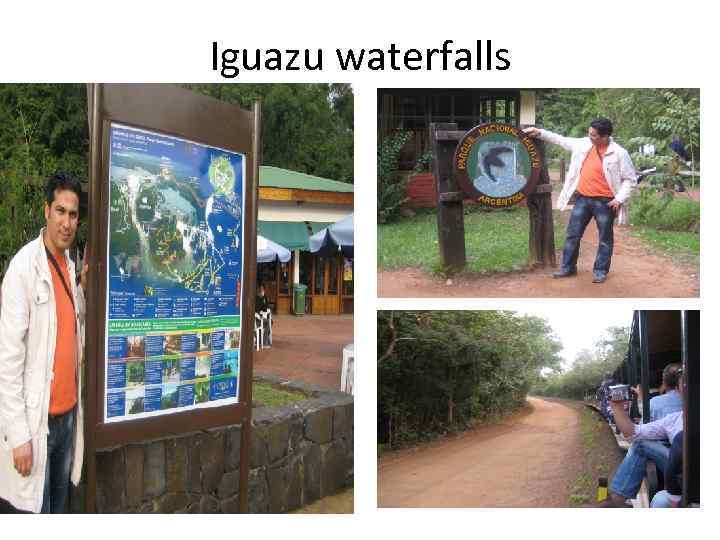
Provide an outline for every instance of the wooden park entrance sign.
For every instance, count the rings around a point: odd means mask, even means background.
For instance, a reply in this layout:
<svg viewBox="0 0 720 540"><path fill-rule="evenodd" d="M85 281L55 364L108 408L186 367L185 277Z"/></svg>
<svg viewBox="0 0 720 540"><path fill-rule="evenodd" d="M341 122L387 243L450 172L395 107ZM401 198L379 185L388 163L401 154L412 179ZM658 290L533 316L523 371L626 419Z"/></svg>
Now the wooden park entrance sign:
<svg viewBox="0 0 720 540"><path fill-rule="evenodd" d="M438 194L438 241L443 267L452 270L461 270L465 264L464 224L463 201L467 199L491 208L508 208L526 200L530 216L529 261L532 266L555 266L555 254L551 196L551 189L541 141L528 137L519 127L498 123L481 124L467 132L457 130L457 123L437 123L430 126L434 169Z"/></svg>
<svg viewBox="0 0 720 540"><path fill-rule="evenodd" d="M86 511L96 511L96 450L215 427L241 424L239 511L246 511L251 430L252 348L256 246L257 194L260 144L260 107L250 111L168 85L92 84L88 92L91 150L89 194L89 274L87 299L85 432L87 474Z"/></svg>

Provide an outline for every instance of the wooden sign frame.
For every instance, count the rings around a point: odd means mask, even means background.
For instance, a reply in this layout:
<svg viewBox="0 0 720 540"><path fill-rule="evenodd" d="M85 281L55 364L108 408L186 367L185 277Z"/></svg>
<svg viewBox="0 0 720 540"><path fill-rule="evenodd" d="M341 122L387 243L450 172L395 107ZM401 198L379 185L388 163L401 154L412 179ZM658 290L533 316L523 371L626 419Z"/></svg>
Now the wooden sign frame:
<svg viewBox="0 0 720 540"><path fill-rule="evenodd" d="M253 112L167 84L90 84L88 90L88 106L90 125L89 215L88 239L90 272L88 278L85 356L86 397L85 402L85 432L87 487L85 498L86 511L95 512L96 482L96 451L104 448L227 425L242 424L242 443L240 451L240 478L239 507L241 512L247 511L247 496L252 404L252 347L256 256L257 200L261 146L261 126L260 105L256 102ZM232 405L195 409L165 415L113 423L104 423L106 315L109 196L110 131L111 123L147 130L242 154L246 157L243 200L243 283L240 302L241 340L239 367L238 402Z"/></svg>
<svg viewBox="0 0 720 540"><path fill-rule="evenodd" d="M436 181L438 246L443 267L447 272L461 271L466 263L464 213L463 203L467 198L493 208L506 208L511 205L478 200L478 193L473 186L466 169L459 171L457 165L460 155L464 150L466 155L481 130L491 126L508 126L504 124L483 124L468 131L458 130L457 123L430 123L429 136L433 157L433 174ZM513 131L513 135L519 138L531 154L531 177L523 189L518 192L522 196L511 204L526 200L529 212L528 262L531 267L555 267L554 226L552 212L552 193L542 140L531 140L523 131L523 125L517 127L509 126Z"/></svg>

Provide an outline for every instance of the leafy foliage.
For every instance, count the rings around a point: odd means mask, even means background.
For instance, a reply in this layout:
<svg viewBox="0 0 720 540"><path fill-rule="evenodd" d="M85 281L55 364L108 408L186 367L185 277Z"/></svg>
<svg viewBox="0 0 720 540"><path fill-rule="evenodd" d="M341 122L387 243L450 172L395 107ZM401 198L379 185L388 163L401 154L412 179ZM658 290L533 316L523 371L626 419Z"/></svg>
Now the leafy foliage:
<svg viewBox="0 0 720 540"><path fill-rule="evenodd" d="M88 130L86 85L80 84L0 84L0 201L0 276L9 261L19 248L37 235L44 222L42 209L44 178L58 170L64 170L83 180L87 178L88 162ZM263 122L263 163L345 182L353 182L353 93L350 84L193 84L183 86L197 92L248 108L258 99L262 100ZM82 240L86 226L82 223L78 236Z"/></svg>
<svg viewBox="0 0 720 540"><path fill-rule="evenodd" d="M85 85L17 84L1 84L0 92L0 209L0 276L4 273L6 266L20 247L37 236L44 223L43 205L44 201L44 178L59 169L65 170L81 179L86 177L88 141Z"/></svg>
<svg viewBox="0 0 720 540"><path fill-rule="evenodd" d="M609 327L603 337L598 340L591 349L586 349L579 352L571 368L566 371L556 371L539 379L534 387L533 392L539 395L578 399L582 399L588 390L593 390L600 385L604 376L615 371L625 358L628 350L629 336L629 327Z"/></svg>
<svg viewBox="0 0 720 540"><path fill-rule="evenodd" d="M509 412L523 405L528 390L544 367L556 367L560 361L557 355L561 347L554 337L546 321L532 316L518 316L511 312L493 311L378 311L378 443L391 447L462 428L474 420L482 420Z"/></svg>
<svg viewBox="0 0 720 540"><path fill-rule="evenodd" d="M584 137L591 119L600 116L610 118L614 124L613 137L630 151L635 150L632 139L642 137L651 139L659 154L668 158L673 156L667 145L675 138L682 138L694 160L698 160L700 143L699 116L700 102L698 89L638 89L614 88L610 89L547 89L538 92L538 123L546 128L570 137ZM551 145L548 149L549 156L556 157L563 152L557 147Z"/></svg>
<svg viewBox="0 0 720 540"><path fill-rule="evenodd" d="M377 158L378 198L377 202L378 222L383 223L391 221L397 217L401 206L407 199L406 194L406 182L397 175L398 165L398 159L402 148L410 139L413 133L400 131L386 136L381 136L378 143Z"/></svg>
<svg viewBox="0 0 720 540"><path fill-rule="evenodd" d="M432 166L433 159L433 155L432 150L428 150L417 159L414 169L413 169L415 173L421 173L430 171Z"/></svg>
<svg viewBox="0 0 720 540"><path fill-rule="evenodd" d="M196 92L249 109L260 99L262 106L263 138L263 150L262 163L344 182L353 183L353 122L352 117L353 97L352 88L348 85L308 84L265 84L187 84L182 86Z"/></svg>

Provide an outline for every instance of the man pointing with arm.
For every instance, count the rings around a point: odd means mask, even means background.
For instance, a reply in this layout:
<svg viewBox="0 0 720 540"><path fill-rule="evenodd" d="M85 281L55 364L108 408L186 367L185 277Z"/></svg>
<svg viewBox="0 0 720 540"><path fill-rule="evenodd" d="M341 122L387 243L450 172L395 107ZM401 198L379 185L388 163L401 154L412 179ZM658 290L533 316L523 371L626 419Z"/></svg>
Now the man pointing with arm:
<svg viewBox="0 0 720 540"><path fill-rule="evenodd" d="M553 274L553 278L576 276L580 242L590 220L594 218L598 228L599 242L593 270L593 283L602 283L607 279L614 247L613 224L616 215L620 213L620 223L625 221L625 206L636 184L636 173L628 152L612 140L613 125L609 119L597 118L590 123L587 138L572 138L559 135L546 130L530 127L523 130L531 137L558 145L571 152L571 161L564 185L557 202L557 208L565 211L572 196L577 193L577 198L567 228L561 269Z"/></svg>

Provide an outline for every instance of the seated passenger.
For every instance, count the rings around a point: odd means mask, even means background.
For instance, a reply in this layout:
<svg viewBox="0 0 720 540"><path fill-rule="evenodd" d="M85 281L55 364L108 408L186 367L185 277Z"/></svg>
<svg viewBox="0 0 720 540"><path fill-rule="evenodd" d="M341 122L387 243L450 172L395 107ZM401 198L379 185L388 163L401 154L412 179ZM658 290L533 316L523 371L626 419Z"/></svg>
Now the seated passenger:
<svg viewBox="0 0 720 540"><path fill-rule="evenodd" d="M679 372L681 372L681 364L677 363L667 364L663 371L663 379L661 390L661 395L654 397L650 400L650 422L658 420L669 414L682 410L683 406L682 397L678 390Z"/></svg>
<svg viewBox="0 0 720 540"><path fill-rule="evenodd" d="M623 434L633 442L624 459L615 472L609 491L609 498L600 506L611 507L628 507L625 501L636 497L644 477L647 460L653 461L659 469L665 470L668 463L670 450L662 441L674 441L675 437L683 430L683 415L682 410L667 415L660 419L650 423L637 425L632 422L624 408L624 401L611 401L610 405L612 409L616 424ZM677 388L682 389L680 380ZM678 369L678 376L683 372Z"/></svg>
<svg viewBox="0 0 720 540"><path fill-rule="evenodd" d="M658 420L671 413L682 410L682 398L678 390L678 372L681 371L681 364L677 363L670 363L663 369L662 380L662 385L660 389L660 395L651 398L649 402L650 406L650 422ZM639 402L642 403L642 394L641 387L637 386L633 390L637 393Z"/></svg>
<svg viewBox="0 0 720 540"><path fill-rule="evenodd" d="M651 502L651 507L656 508L676 508L680 505L682 497L682 470L683 430L674 437L670 450L668 464L665 470L665 477L666 489L656 493Z"/></svg>
<svg viewBox="0 0 720 540"><path fill-rule="evenodd" d="M265 294L265 289L263 284L261 283L258 288L257 297L256 295L255 312L258 313L263 313L269 309L269 305L268 300Z"/></svg>

